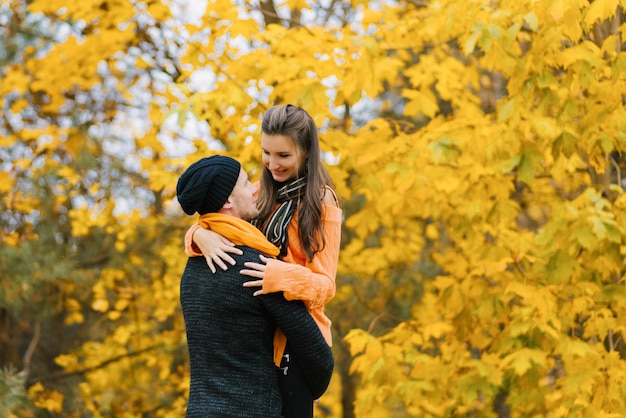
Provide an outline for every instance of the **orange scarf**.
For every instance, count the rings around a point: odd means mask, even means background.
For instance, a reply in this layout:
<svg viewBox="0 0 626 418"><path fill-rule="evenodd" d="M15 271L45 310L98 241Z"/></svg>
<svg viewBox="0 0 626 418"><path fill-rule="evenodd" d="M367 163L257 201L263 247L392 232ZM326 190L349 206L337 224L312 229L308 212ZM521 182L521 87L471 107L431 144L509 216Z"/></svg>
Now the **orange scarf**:
<svg viewBox="0 0 626 418"><path fill-rule="evenodd" d="M209 229L221 235L237 245L242 245L250 247L272 256L277 256L279 253L279 249L268 241L264 234L250 223L234 216L217 213L208 213L200 216L198 224L204 228Z"/></svg>

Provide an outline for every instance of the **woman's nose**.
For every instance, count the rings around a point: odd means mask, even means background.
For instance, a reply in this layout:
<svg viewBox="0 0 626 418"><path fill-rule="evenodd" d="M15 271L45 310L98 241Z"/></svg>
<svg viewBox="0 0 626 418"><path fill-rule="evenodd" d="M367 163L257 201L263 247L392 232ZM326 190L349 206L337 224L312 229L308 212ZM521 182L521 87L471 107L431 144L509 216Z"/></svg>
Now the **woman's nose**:
<svg viewBox="0 0 626 418"><path fill-rule="evenodd" d="M272 158L269 159L268 167L270 170L274 169L278 167L278 163Z"/></svg>

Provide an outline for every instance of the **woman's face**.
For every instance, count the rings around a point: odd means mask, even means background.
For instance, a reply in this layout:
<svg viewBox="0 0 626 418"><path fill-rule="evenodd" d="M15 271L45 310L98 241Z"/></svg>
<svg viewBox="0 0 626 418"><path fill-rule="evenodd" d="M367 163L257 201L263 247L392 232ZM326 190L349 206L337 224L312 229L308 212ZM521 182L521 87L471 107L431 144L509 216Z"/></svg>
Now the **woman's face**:
<svg viewBox="0 0 626 418"><path fill-rule="evenodd" d="M306 155L295 143L290 137L282 135L269 135L262 133L261 139L263 164L270 172L274 180L281 183L296 178L300 170L304 166Z"/></svg>

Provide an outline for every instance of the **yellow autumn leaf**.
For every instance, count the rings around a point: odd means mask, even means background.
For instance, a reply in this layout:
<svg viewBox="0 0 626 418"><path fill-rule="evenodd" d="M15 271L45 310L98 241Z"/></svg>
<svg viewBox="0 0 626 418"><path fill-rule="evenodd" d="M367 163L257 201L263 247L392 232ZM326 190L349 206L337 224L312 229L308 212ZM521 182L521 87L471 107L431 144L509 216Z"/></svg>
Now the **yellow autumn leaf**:
<svg viewBox="0 0 626 418"><path fill-rule="evenodd" d="M10 107L11 112L15 114L18 114L28 106L28 102L24 99L22 98L18 98L20 99L15 100Z"/></svg>
<svg viewBox="0 0 626 418"><path fill-rule="evenodd" d="M26 73L22 71L18 65L13 65L5 68L3 76L3 81L0 85L0 91L4 95L14 91L19 94L23 94L27 91L31 81L31 77Z"/></svg>
<svg viewBox="0 0 626 418"><path fill-rule="evenodd" d="M0 136L0 147L7 147L7 148L15 144L19 141L18 137L14 135L9 135L7 136Z"/></svg>
<svg viewBox="0 0 626 418"><path fill-rule="evenodd" d="M517 376L523 376L534 367L539 367L539 372L544 371L547 361L547 354L543 351L535 349L523 348L510 354L503 358L500 367L501 369L505 370L511 368Z"/></svg>
<svg viewBox="0 0 626 418"><path fill-rule="evenodd" d="M429 224L426 226L425 235L431 240L436 241L439 237L439 232L438 227L434 224Z"/></svg>
<svg viewBox="0 0 626 418"><path fill-rule="evenodd" d="M70 211L70 218L72 222L72 231L75 236L84 236L88 234L91 226L93 223L92 217L92 213L84 205L83 207Z"/></svg>
<svg viewBox="0 0 626 418"><path fill-rule="evenodd" d="M64 396L59 392L55 390L49 391L45 391L42 386L34 390L29 392L29 394L37 394L34 400L34 404L39 408L41 408L51 412L59 413L63 411L63 404Z"/></svg>
<svg viewBox="0 0 626 418"><path fill-rule="evenodd" d="M351 354L354 355L363 353L367 344L372 337L363 330L355 329L351 329L343 339L349 344Z"/></svg>
<svg viewBox="0 0 626 418"><path fill-rule="evenodd" d="M28 394L31 396L35 396L41 394L45 389L42 383L40 382L36 382L28 388Z"/></svg>
<svg viewBox="0 0 626 418"><path fill-rule="evenodd" d="M7 244L8 245L15 247L21 242L21 238L19 234L20 233L14 232L11 233L3 236L3 242Z"/></svg>
<svg viewBox="0 0 626 418"><path fill-rule="evenodd" d="M370 362L375 363L381 359L383 351L383 347L380 341L374 338L370 338L365 348L365 355L369 358Z"/></svg>
<svg viewBox="0 0 626 418"><path fill-rule="evenodd" d="M109 308L109 302L105 299L97 299L96 301L95 299L91 306L93 310L100 312L106 312Z"/></svg>
<svg viewBox="0 0 626 418"><path fill-rule="evenodd" d="M0 174L0 193L5 193L11 191L14 186L15 182L15 179L11 176L9 172L5 171L1 171Z"/></svg>
<svg viewBox="0 0 626 418"><path fill-rule="evenodd" d="M513 293L521 297L525 303L529 303L530 301L534 300L536 293L536 289L519 282L511 282L506 286L505 290L505 294L509 293Z"/></svg>
<svg viewBox="0 0 626 418"><path fill-rule="evenodd" d="M584 21L588 27L599 21L602 21L610 18L614 16L617 12L620 4L619 0L595 0L591 2L585 14Z"/></svg>
<svg viewBox="0 0 626 418"><path fill-rule="evenodd" d="M147 60L149 59L147 57L139 56L138 56L135 64L137 68L146 69L151 68L154 64L151 59L149 63Z"/></svg>
<svg viewBox="0 0 626 418"><path fill-rule="evenodd" d="M49 411L59 413L63 411L63 404L64 396L60 392L56 391L52 391L49 396L49 398L44 401L42 406L42 403L36 402L36 406L42 407Z"/></svg>
<svg viewBox="0 0 626 418"><path fill-rule="evenodd" d="M58 173L60 176L68 180L68 182L72 184L76 184L80 179L80 174L76 173L74 169L66 165L59 167Z"/></svg>
<svg viewBox="0 0 626 418"><path fill-rule="evenodd" d="M20 191L17 191L12 197L8 207L14 210L24 212L24 213L29 212L40 209L40 201L35 197L28 195L26 195Z"/></svg>
<svg viewBox="0 0 626 418"><path fill-rule="evenodd" d="M64 354L58 356L54 358L55 363L60 366L67 369L75 369L79 364L77 357L73 354Z"/></svg>
<svg viewBox="0 0 626 418"><path fill-rule="evenodd" d="M163 1L159 0L157 1L152 1L148 3L148 11L152 17L158 21L166 21L172 17L171 11L169 7Z"/></svg>
<svg viewBox="0 0 626 418"><path fill-rule="evenodd" d="M421 400L421 405L428 415L432 417L444 417L445 415L446 405L442 402L437 402L433 400L425 399Z"/></svg>
<svg viewBox="0 0 626 418"><path fill-rule="evenodd" d="M70 311L80 311L82 307L79 301L73 298L67 298L64 303L65 304L65 308Z"/></svg>
<svg viewBox="0 0 626 418"><path fill-rule="evenodd" d="M388 57L384 57L386 58L375 61L374 67L374 71L377 77L379 77L380 81L384 81L392 83L394 82L396 78L398 73L404 64L401 60Z"/></svg>
<svg viewBox="0 0 626 418"><path fill-rule="evenodd" d="M125 241L123 241L117 240L114 245L116 251L120 252L124 252L126 248L127 245Z"/></svg>
<svg viewBox="0 0 626 418"><path fill-rule="evenodd" d="M64 323L67 325L78 324L80 324L84 323L85 319L84 315L80 312L69 312L65 318Z"/></svg>
<svg viewBox="0 0 626 418"><path fill-rule="evenodd" d="M597 350L594 346L582 341L578 340L570 340L566 342L564 341L559 344L559 352L563 353L563 355L583 358L596 357L600 355Z"/></svg>
<svg viewBox="0 0 626 418"><path fill-rule="evenodd" d="M107 314L107 318L112 321L115 321L121 318L122 316L122 314L118 311L109 311Z"/></svg>
<svg viewBox="0 0 626 418"><path fill-rule="evenodd" d="M447 276L437 276L432 285L440 291L443 291L456 283L456 281L453 277Z"/></svg>
<svg viewBox="0 0 626 418"><path fill-rule="evenodd" d="M451 324L441 321L431 323L427 324L422 327L421 332L425 340L432 338L436 339L440 338L449 332L453 330Z"/></svg>
<svg viewBox="0 0 626 418"><path fill-rule="evenodd" d="M119 299L121 300L117 300L114 305L114 309L118 311L122 311L127 308L129 304L129 300L127 299Z"/></svg>
<svg viewBox="0 0 626 418"><path fill-rule="evenodd" d="M113 334L113 340L117 343L121 345L125 345L130 339L132 335L132 331L126 326L120 326L115 329L115 330Z"/></svg>
<svg viewBox="0 0 626 418"><path fill-rule="evenodd" d="M426 89L422 90L413 90L405 89L403 92L403 96L409 99L405 107L404 112L405 116L416 116L421 113L428 117L433 117L439 109L436 99L432 92Z"/></svg>

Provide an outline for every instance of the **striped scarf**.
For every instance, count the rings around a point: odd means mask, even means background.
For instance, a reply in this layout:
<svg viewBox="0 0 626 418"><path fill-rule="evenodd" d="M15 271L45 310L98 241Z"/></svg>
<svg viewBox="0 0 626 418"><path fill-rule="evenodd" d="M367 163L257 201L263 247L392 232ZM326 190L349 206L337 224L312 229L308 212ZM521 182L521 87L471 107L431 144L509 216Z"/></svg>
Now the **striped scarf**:
<svg viewBox="0 0 626 418"><path fill-rule="evenodd" d="M304 195L306 187L306 177L301 177L283 186L278 190L277 201L280 205L272 214L266 224L264 233L268 240L280 249L280 257L284 257L287 253L287 241L288 243L287 230L288 226L297 208L300 198Z"/></svg>

